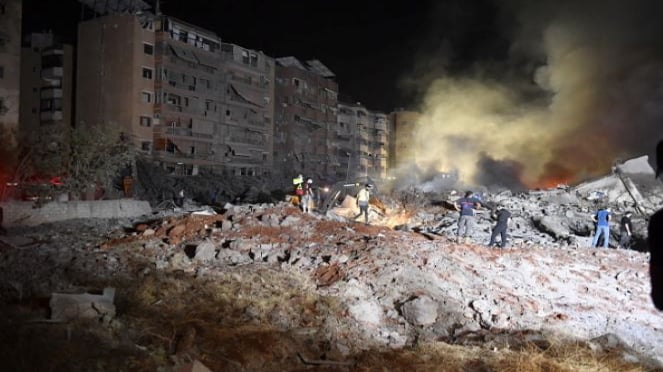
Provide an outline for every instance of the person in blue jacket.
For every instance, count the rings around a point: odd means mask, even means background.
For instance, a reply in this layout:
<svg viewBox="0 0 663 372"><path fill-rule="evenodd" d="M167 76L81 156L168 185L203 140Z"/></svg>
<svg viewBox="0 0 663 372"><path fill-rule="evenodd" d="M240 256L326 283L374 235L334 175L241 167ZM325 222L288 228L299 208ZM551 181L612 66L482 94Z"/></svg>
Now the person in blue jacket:
<svg viewBox="0 0 663 372"><path fill-rule="evenodd" d="M596 231L592 243L592 247L596 247L598 242L601 235L603 235L603 247L608 248L610 233L609 228L609 224L611 217L611 208L604 208L597 211L597 212L593 217L594 222L596 223Z"/></svg>

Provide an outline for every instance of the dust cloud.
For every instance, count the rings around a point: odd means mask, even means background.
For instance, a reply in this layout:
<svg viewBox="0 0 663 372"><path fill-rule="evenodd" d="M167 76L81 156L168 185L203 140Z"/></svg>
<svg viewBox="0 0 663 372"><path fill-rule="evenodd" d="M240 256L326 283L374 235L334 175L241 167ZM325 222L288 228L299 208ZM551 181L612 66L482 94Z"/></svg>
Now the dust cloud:
<svg viewBox="0 0 663 372"><path fill-rule="evenodd" d="M574 183L608 172L615 161L652 152L663 133L663 24L663 1L634 1L524 2L515 1L500 7L502 35L509 35L507 56L499 63L474 61L471 71L456 72L445 69L436 72L437 76L423 83L425 93L419 110L422 114L413 133L413 146L417 165L445 172L456 170L464 181L487 185L493 184L513 188L549 187L561 183ZM450 49L446 40L443 48Z"/></svg>

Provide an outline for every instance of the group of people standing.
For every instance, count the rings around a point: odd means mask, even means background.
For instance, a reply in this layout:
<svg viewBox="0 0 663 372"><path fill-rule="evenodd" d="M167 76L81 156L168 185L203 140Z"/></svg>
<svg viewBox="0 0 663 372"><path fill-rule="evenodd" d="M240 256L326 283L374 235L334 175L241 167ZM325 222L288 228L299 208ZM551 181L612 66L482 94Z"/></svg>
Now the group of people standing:
<svg viewBox="0 0 663 372"><path fill-rule="evenodd" d="M612 212L611 208L602 208L597 211L593 218L594 223L596 224L595 233L592 242L592 247L597 247L601 238L603 242L602 247L607 248L609 244L610 232L610 223L612 216ZM633 229L633 224L631 219L632 215L632 211L627 211L622 217L620 221L620 236L618 246L618 248L628 249L630 246Z"/></svg>
<svg viewBox="0 0 663 372"><path fill-rule="evenodd" d="M481 208L481 199L476 197L472 191L467 191L463 197L455 201L454 205L460 214L458 222L457 237L456 241L459 243L463 241L467 242L471 234L475 224L475 209ZM497 221L493 228L488 246L491 247L497 244L497 237L500 237L499 245L500 249L506 247L507 241L507 233L508 225L511 219L511 213L502 205L498 205L491 216Z"/></svg>
<svg viewBox="0 0 663 372"><path fill-rule="evenodd" d="M456 242L468 241L475 223L475 210L481 208L481 200L475 196L472 191L467 191L463 197L455 201L454 205L460 214L458 221L457 236ZM497 245L501 248L506 247L508 236L508 228L512 215L503 205L498 205L491 215L495 222L488 245L490 247ZM603 247L607 248L609 243L610 231L610 224L612 213L611 208L602 208L592 217L596 225L596 229L592 243L592 247L596 247L602 236L603 242ZM629 249L633 230L632 219L632 212L628 211L622 217L620 221L620 229L619 248ZM498 236L501 239L497 241Z"/></svg>

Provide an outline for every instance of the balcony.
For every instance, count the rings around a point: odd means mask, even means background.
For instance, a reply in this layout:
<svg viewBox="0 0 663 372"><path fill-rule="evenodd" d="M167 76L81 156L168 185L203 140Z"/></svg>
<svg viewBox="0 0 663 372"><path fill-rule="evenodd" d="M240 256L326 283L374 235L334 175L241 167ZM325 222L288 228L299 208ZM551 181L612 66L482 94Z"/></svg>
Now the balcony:
<svg viewBox="0 0 663 372"><path fill-rule="evenodd" d="M192 138L209 140L213 140L213 135L211 134L202 133L194 132L191 128L173 127L165 127L163 132L167 135L181 137L188 137Z"/></svg>
<svg viewBox="0 0 663 372"><path fill-rule="evenodd" d="M63 67L53 67L45 69L44 68L41 72L41 78L47 80L52 79L61 79L63 76L63 71L64 71Z"/></svg>
<svg viewBox="0 0 663 372"><path fill-rule="evenodd" d="M45 89L42 89L40 95L41 98L44 99L61 98L63 97L63 93L62 89L56 88L49 88Z"/></svg>

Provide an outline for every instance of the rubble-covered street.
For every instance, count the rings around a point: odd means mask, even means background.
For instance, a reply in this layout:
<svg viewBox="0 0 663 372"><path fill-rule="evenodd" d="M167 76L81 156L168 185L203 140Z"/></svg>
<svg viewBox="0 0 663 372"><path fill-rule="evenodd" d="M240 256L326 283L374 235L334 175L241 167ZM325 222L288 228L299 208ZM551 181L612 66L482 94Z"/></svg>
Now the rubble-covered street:
<svg viewBox="0 0 663 372"><path fill-rule="evenodd" d="M659 370L663 361L663 315L651 305L647 253L637 250L590 248L591 216L595 211L594 189L585 185L524 193L484 193L485 205L503 204L514 213L511 245L504 250L486 247L491 224L486 208L481 212L473 241L457 244L454 239L456 212L449 210L452 193L416 193L400 200L383 194L384 212L372 209L370 226L349 220L356 212L351 198L325 214L305 214L289 203L228 205L218 214L205 207L158 213L136 219L99 219L73 220L31 227L12 226L0 239L1 357L7 370L173 370L188 365L215 371L328 370L404 370L415 364L425 369L455 360L456 364L438 370L500 370L511 366L506 361L534 345L550 355L554 341L573 346L606 363L576 370ZM658 186L639 184L642 208L654 208L663 204ZM611 192L601 201L613 206L618 214L634 205L623 193ZM644 217L634 217L636 241L644 241ZM463 349L463 357L451 357Z"/></svg>

